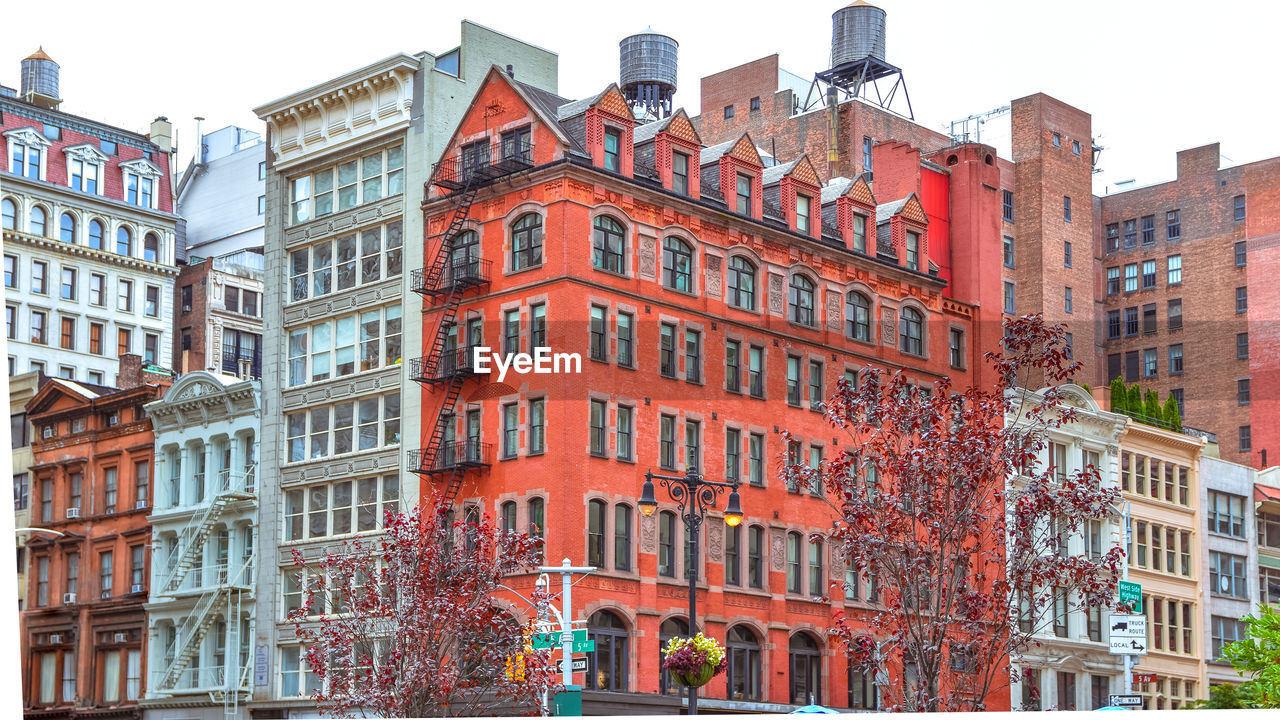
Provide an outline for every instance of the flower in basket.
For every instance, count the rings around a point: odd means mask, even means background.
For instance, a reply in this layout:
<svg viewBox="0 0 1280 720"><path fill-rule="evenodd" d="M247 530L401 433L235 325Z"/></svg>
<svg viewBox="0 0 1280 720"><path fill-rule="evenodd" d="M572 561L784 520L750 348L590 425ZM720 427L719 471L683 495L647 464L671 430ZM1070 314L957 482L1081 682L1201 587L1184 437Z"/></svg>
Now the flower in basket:
<svg viewBox="0 0 1280 720"><path fill-rule="evenodd" d="M714 677L724 672L727 665L726 650L715 640L699 633L691 638L673 638L668 642L664 652L663 668L670 672L673 678L680 684L691 687L699 687L706 684Z"/></svg>

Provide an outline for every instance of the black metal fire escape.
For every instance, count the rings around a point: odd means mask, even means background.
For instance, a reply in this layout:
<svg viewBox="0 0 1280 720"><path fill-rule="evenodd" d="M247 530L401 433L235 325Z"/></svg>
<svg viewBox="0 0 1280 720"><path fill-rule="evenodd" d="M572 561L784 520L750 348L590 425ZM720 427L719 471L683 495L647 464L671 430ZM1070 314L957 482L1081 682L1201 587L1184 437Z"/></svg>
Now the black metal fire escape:
<svg viewBox="0 0 1280 720"><path fill-rule="evenodd" d="M478 437L449 440L448 428L455 423L456 406L466 380L472 376L472 355L465 338L455 331L460 304L468 292L489 284L491 261L468 257L455 258L456 242L464 232L465 221L479 189L493 180L531 167L529 149L523 148L524 152L491 163L485 158L459 164L459 157L446 158L437 166L432 183L451 192L453 209L449 224L443 234L439 249L429 266L412 272L412 288L442 307L428 354L411 360L410 377L417 381L445 392L427 443L421 450L410 451L409 468L423 475L443 480L443 501L450 504L459 494L467 470L487 468L491 464L493 444L480 442ZM451 332L462 344L450 343Z"/></svg>

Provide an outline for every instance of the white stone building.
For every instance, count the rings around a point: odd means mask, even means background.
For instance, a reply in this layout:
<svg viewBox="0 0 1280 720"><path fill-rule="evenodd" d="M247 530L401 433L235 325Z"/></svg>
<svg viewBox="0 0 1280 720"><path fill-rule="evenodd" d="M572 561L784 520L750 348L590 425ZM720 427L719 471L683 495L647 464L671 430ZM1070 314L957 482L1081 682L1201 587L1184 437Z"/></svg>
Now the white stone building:
<svg viewBox="0 0 1280 720"><path fill-rule="evenodd" d="M145 406L155 429L155 501L151 515L152 531L151 595L146 607L148 617L146 706L149 718L193 718L248 717L243 705L251 690L251 651L257 600L255 564L258 527L258 430L261 414L259 382L220 374L194 372L184 375L161 400Z"/></svg>

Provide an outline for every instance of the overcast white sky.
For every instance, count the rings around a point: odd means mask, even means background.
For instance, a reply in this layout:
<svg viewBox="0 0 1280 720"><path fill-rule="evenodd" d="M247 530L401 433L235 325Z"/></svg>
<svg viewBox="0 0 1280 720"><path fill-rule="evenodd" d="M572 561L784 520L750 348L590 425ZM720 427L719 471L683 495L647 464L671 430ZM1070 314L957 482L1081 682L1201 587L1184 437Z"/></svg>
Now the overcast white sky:
<svg viewBox="0 0 1280 720"><path fill-rule="evenodd" d="M0 83L18 87L20 60L40 45L61 65L64 110L142 131L154 116L165 114L178 126L182 165L189 158L196 114L206 117L205 131L231 124L262 129L249 108L398 52L444 51L458 44L459 21L464 17L560 53L560 94L573 98L594 92L617 78L619 39L650 26L680 41L678 106L697 112L700 77L777 52L785 68L806 78L829 66L830 16L843 2L788 0L782 2L689 0L534 2L527 0L254 2L195 5L62 0L56 22L28 23L21 33L9 32L0 51ZM951 120L1007 104L1011 100L1040 90L1092 113L1094 134L1105 147L1095 190L1132 177L1142 185L1174 177L1176 150L1219 140L1229 165L1280 155L1274 51L1280 4L1269 2L1010 1L875 0L888 14L887 60L903 68L918 122L944 131ZM984 141L1007 145L1008 116L986 127Z"/></svg>

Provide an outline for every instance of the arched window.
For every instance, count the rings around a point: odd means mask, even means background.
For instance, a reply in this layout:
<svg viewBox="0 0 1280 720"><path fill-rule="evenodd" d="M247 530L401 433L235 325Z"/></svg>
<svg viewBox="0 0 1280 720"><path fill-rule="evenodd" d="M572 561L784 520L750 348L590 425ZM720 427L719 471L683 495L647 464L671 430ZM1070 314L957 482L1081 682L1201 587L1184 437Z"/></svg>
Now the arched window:
<svg viewBox="0 0 1280 720"><path fill-rule="evenodd" d="M502 530L505 532L511 532L517 530L516 517L517 506L515 501L507 501L501 505Z"/></svg>
<svg viewBox="0 0 1280 720"><path fill-rule="evenodd" d="M520 217L512 226L511 263L511 270L519 270L540 265L542 261L542 248L543 242L542 217L535 213L530 213Z"/></svg>
<svg viewBox="0 0 1280 720"><path fill-rule="evenodd" d="M630 571L632 536L632 510L630 506L623 504L617 504L614 509L614 565L617 570Z"/></svg>
<svg viewBox="0 0 1280 720"><path fill-rule="evenodd" d="M88 229L88 235L89 245L91 248L100 250L103 249L104 235L104 228L102 224L99 220L95 219L89 222Z"/></svg>
<svg viewBox="0 0 1280 720"><path fill-rule="evenodd" d="M545 537L545 501L541 498L536 497L529 500L529 534L534 537L541 539ZM545 542L539 546L537 553L537 558L540 563L545 556Z"/></svg>
<svg viewBox="0 0 1280 720"><path fill-rule="evenodd" d="M127 227L121 226L117 231L117 243L116 254L127 256L132 256L132 237L131 233Z"/></svg>
<svg viewBox="0 0 1280 720"><path fill-rule="evenodd" d="M801 593L801 550L802 536L796 532L790 532L787 537L787 567L786 572L787 592L797 594Z"/></svg>
<svg viewBox="0 0 1280 720"><path fill-rule="evenodd" d="M871 342L870 329L870 311L871 305L869 299L859 292L853 291L847 294L846 311L846 330L848 338L867 342Z"/></svg>
<svg viewBox="0 0 1280 720"><path fill-rule="evenodd" d="M30 213L29 234L44 237L46 232L46 222L47 216L45 210L39 206L33 206Z"/></svg>
<svg viewBox="0 0 1280 720"><path fill-rule="evenodd" d="M681 685L672 681L669 672L662 668L662 662L665 658L663 652L669 640L676 637L686 637L690 635L687 622L684 618L673 617L666 620L659 627L659 666L660 670L659 687L660 693L674 695L679 695L682 689Z"/></svg>
<svg viewBox="0 0 1280 720"><path fill-rule="evenodd" d="M755 278L756 266L744 257L734 255L729 262L729 293L728 298L730 305L747 310L755 310Z"/></svg>
<svg viewBox="0 0 1280 720"><path fill-rule="evenodd" d="M75 243L75 235L76 225L75 218L69 213L62 213L60 220L60 240L65 243Z"/></svg>
<svg viewBox="0 0 1280 720"><path fill-rule="evenodd" d="M761 700L761 677L762 673L761 658L761 646L753 631L747 625L736 625L728 631L726 647L728 655L728 700Z"/></svg>
<svg viewBox="0 0 1280 720"><path fill-rule="evenodd" d="M625 273L625 239L623 226L611 217L601 216L594 221L593 244L593 264L596 268L619 273Z"/></svg>
<svg viewBox="0 0 1280 720"><path fill-rule="evenodd" d="M15 202L11 199L5 198L0 204L0 219L2 219L2 228L8 230L16 230L16 223L17 207Z"/></svg>
<svg viewBox="0 0 1280 720"><path fill-rule="evenodd" d="M474 277L479 275L479 259L480 255L479 234L471 229L461 233L453 239L452 264L453 279Z"/></svg>
<svg viewBox="0 0 1280 720"><path fill-rule="evenodd" d="M826 595L823 571L823 544L821 540L812 540L809 544L808 568L809 572L809 595L819 597Z"/></svg>
<svg viewBox="0 0 1280 720"><path fill-rule="evenodd" d="M622 620L615 613L605 610L601 610L592 615L588 621L588 637L595 641L596 651L588 654L587 687L594 690L625 692L629 689L628 676L628 633Z"/></svg>
<svg viewBox="0 0 1280 720"><path fill-rule="evenodd" d="M791 277L789 289L791 313L791 321L812 328L815 324L815 314L814 283L805 276L800 274L796 274Z"/></svg>
<svg viewBox="0 0 1280 720"><path fill-rule="evenodd" d="M799 705L816 704L821 703L821 655L817 642L806 633L797 633L791 637L789 645L790 659L790 703Z"/></svg>
<svg viewBox="0 0 1280 720"><path fill-rule="evenodd" d="M674 545L676 518L674 512L664 511L659 514L658 575L670 577L675 577L675 564Z"/></svg>
<svg viewBox="0 0 1280 720"><path fill-rule="evenodd" d="M919 311L910 307L902 308L900 322L900 348L902 352L914 355L923 355L923 317Z"/></svg>
<svg viewBox="0 0 1280 720"><path fill-rule="evenodd" d="M693 260L692 250L688 243L679 238L669 237L663 241L663 281L665 286L671 289L687 292L693 292L692 276Z"/></svg>
<svg viewBox="0 0 1280 720"><path fill-rule="evenodd" d="M593 499L588 504L588 543L587 552L588 564L595 567L603 567L605 563L605 522L607 507L603 500Z"/></svg>
<svg viewBox="0 0 1280 720"><path fill-rule="evenodd" d="M159 262L159 241L158 236L153 233L148 233L144 239L144 260L155 262Z"/></svg>

